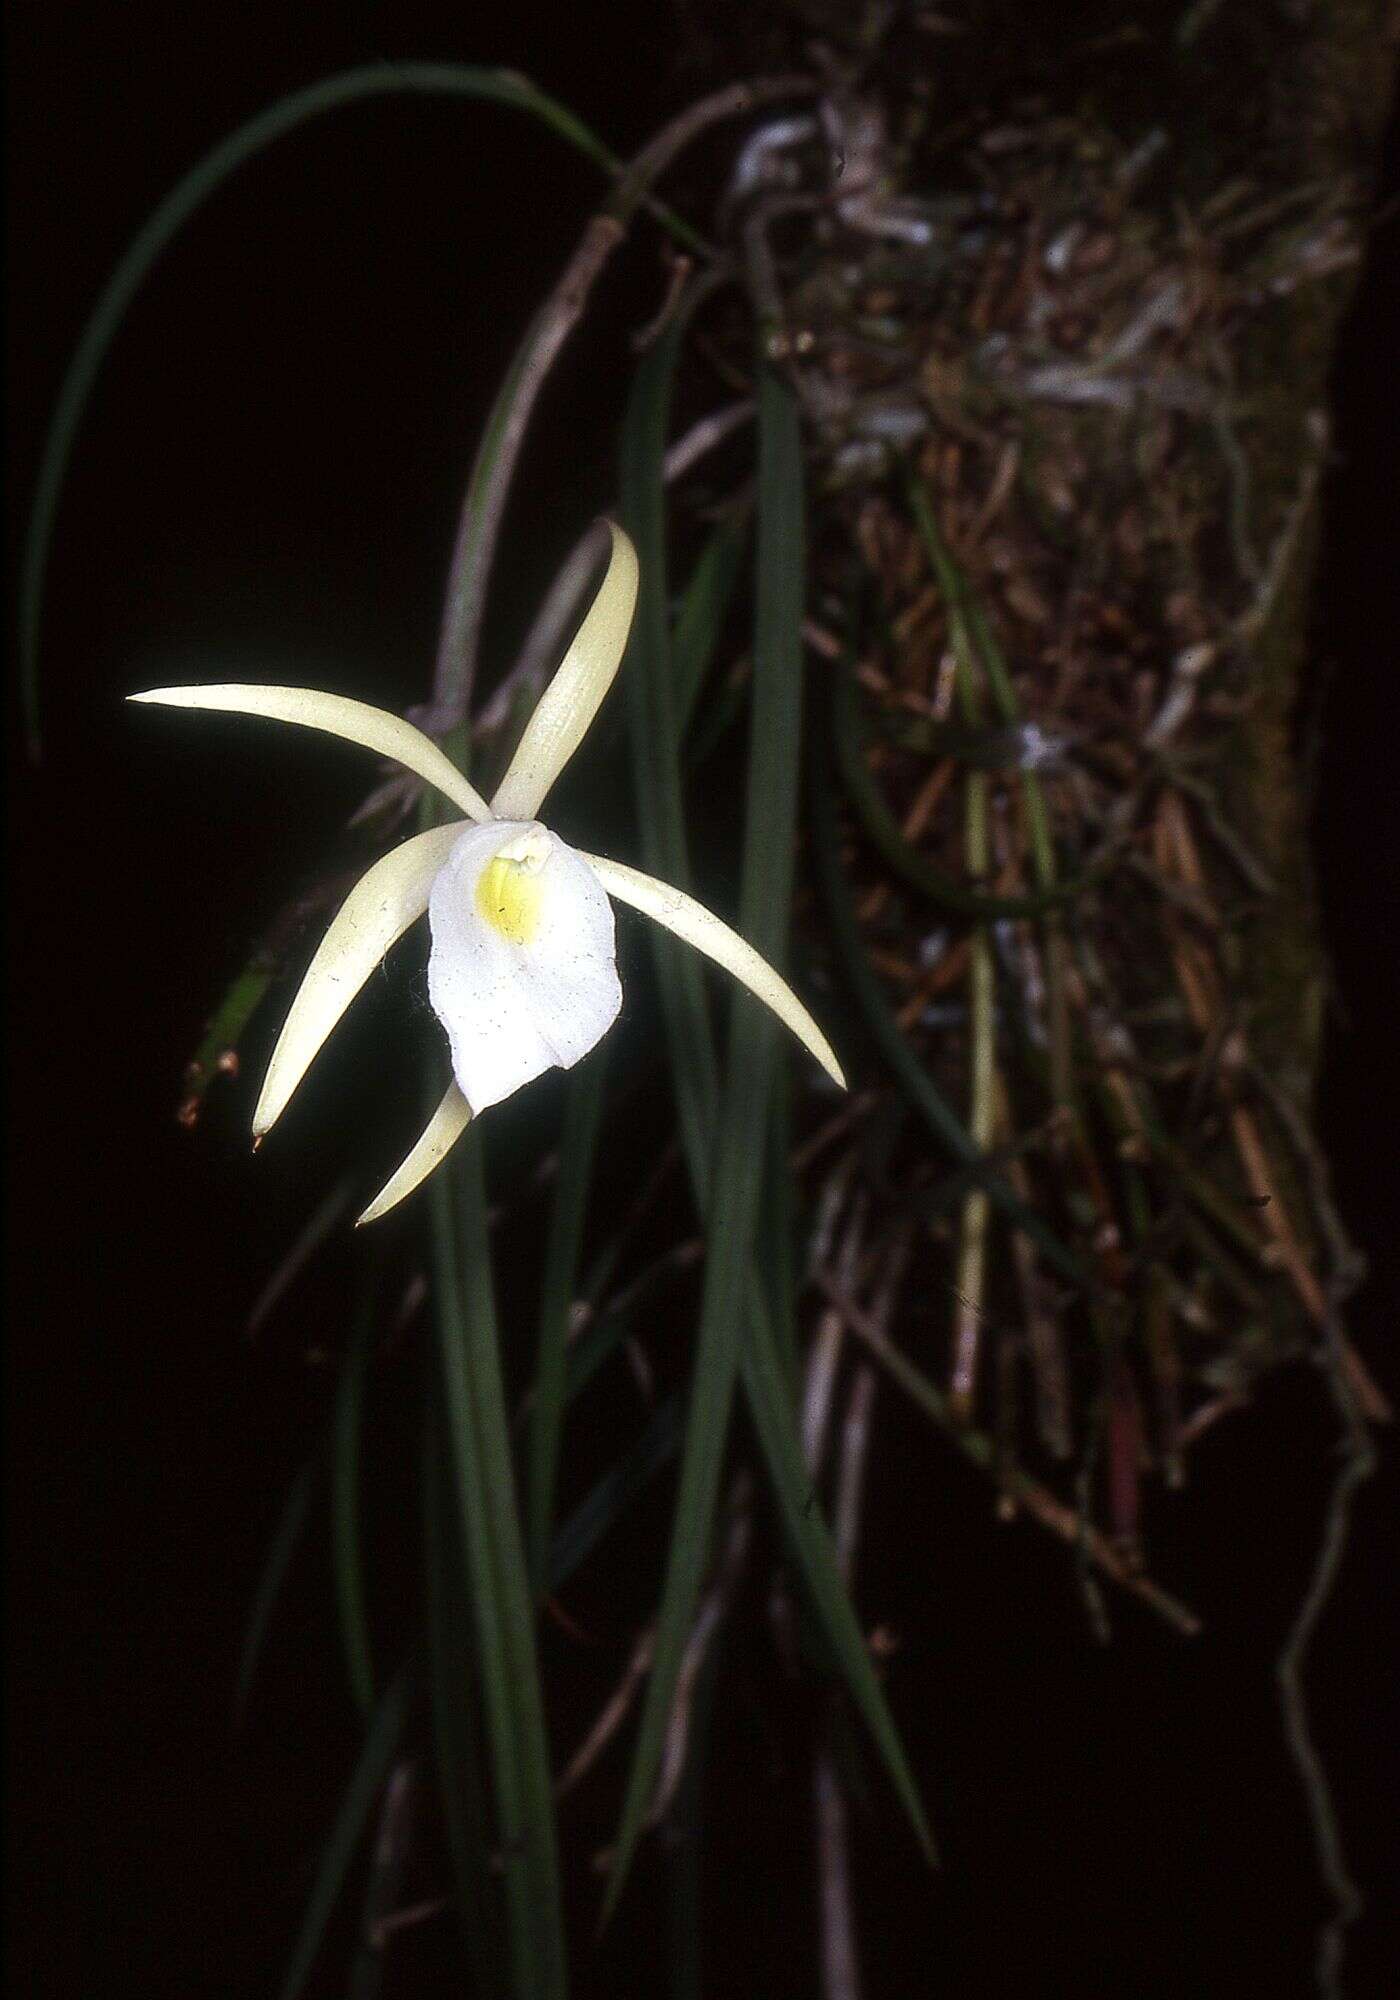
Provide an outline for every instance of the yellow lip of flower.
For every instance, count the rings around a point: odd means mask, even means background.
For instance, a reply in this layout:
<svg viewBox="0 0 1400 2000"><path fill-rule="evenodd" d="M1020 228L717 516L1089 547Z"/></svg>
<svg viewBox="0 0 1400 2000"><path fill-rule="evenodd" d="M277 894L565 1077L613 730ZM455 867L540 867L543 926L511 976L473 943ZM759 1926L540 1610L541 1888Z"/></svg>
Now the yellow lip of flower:
<svg viewBox="0 0 1400 2000"><path fill-rule="evenodd" d="M323 731L393 759L447 796L467 818L417 834L375 862L351 891L320 942L278 1037L253 1117L255 1139L271 1129L338 1020L394 943L459 876L469 845L502 821L519 825L489 855L461 906L448 894L443 939L435 932L428 972L455 991L451 1016L437 1010L460 1058L487 1072L479 1104L494 1102L545 1068L574 1063L607 1030L620 1005L609 898L629 904L698 950L766 1003L841 1088L846 1082L831 1045L793 990L741 936L685 893L614 860L568 848L535 819L548 791L582 740L620 666L636 601L639 572L634 548L622 529L609 522L613 544L607 573L571 645L527 723L511 765L488 805L433 741L399 717L347 698L307 689L231 684L156 689L129 697L132 701L258 715ZM422 1135L358 1221L375 1220L403 1199L442 1161L474 1113L455 1077ZM469 975L479 960L495 990L475 993ZM552 856L548 894L542 872Z"/></svg>
<svg viewBox="0 0 1400 2000"><path fill-rule="evenodd" d="M517 945L529 945L538 933L543 895L541 871L549 852L550 837L545 829L535 825L502 848L483 869L478 880L475 900L478 912L505 940Z"/></svg>

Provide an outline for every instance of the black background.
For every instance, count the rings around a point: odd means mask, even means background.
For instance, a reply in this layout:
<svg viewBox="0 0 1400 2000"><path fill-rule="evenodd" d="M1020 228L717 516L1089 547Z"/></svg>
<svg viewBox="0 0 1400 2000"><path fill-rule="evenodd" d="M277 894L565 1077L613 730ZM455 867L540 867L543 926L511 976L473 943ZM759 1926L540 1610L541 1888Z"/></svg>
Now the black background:
<svg viewBox="0 0 1400 2000"><path fill-rule="evenodd" d="M313 1199L316 1107L252 1170L242 1083L191 1138L172 1121L180 1069L215 994L278 898L363 793L363 764L121 710L124 690L186 675L322 681L395 707L423 694L455 505L482 416L525 317L572 244L598 181L562 144L509 110L399 99L327 118L243 171L162 260L106 365L67 483L50 570L43 659L46 754L36 770L11 746L11 1169L8 1350L9 1698L8 1937L15 1993L273 1991L356 1737L312 1560L278 1629L265 1689L240 1734L230 1724L232 1665L269 1528L325 1398L300 1326L247 1346L245 1313L282 1244L288 1202ZM1063 1567L1027 1529L996 1530L983 1491L949 1460L912 1512L887 1497L864 1581L867 1617L896 1610L903 1644L890 1689L943 1838L948 1866L930 1882L888 1811L859 1819L860 1918L870 1991L1219 1993L1249 1982L1281 1996L1309 1992L1313 1928L1324 1910L1299 1792L1278 1731L1271 1663L1313 1560L1333 1421L1319 1381L1300 1368L1201 1446L1188 1492L1154 1507L1155 1567L1206 1615L1207 1636L1188 1647L1117 1606L1114 1649L1091 1643ZM47 416L82 320L132 231L195 158L266 101L333 68L403 54L521 67L629 152L686 91L685 44L661 12L505 6L472 11L212 9L9 10L10 576ZM1337 985L1322 1108L1344 1209L1374 1262L1353 1326L1378 1375L1395 1395L1397 899L1395 221L1381 225L1336 366L1337 433L1318 621L1317 847ZM1317 1727L1369 1912L1353 1935L1353 1993L1391 1990L1398 1842L1393 1445L1388 1437L1312 1670ZM802 1775L753 1781L776 1753L751 1707L728 1730L715 1788L714 1993L815 1992ZM655 305L656 265L640 250L606 280L601 313L550 387L512 522L516 563L492 616L514 620L581 519L608 498L626 332ZM655 1991L648 1872L584 1991ZM885 1398L883 1450L927 1457L927 1439ZM401 1962L435 1991L452 1989L424 1944Z"/></svg>

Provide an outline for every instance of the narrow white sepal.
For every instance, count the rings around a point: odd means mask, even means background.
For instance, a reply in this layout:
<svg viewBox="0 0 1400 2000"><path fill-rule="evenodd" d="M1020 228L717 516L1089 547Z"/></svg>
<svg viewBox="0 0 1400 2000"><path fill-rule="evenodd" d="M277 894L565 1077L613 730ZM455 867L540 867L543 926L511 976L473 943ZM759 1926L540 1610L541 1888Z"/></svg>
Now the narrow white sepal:
<svg viewBox="0 0 1400 2000"><path fill-rule="evenodd" d="M617 672L626 646L638 592L638 564L634 546L621 528L609 520L612 548L608 569L593 602L563 660L537 703L506 773L491 802L492 813L500 819L530 821L538 814L546 795L584 737Z"/></svg>
<svg viewBox="0 0 1400 2000"><path fill-rule="evenodd" d="M273 1051L253 1119L254 1136L261 1138L278 1119L310 1065L354 997L394 943L427 910L431 882L446 861L463 827L460 821L413 836L376 862L356 884L327 930L304 977Z"/></svg>
<svg viewBox="0 0 1400 2000"><path fill-rule="evenodd" d="M648 875L602 856L582 854L608 892L645 914L703 953L766 1004L803 1044L839 1086L846 1088L845 1076L831 1046L802 1002L769 963L740 935L688 895Z"/></svg>
<svg viewBox="0 0 1400 2000"><path fill-rule="evenodd" d="M448 1033L454 1076L477 1114L553 1066L571 1067L597 1043L621 1010L613 911L598 878L577 853L537 823L497 822L464 831L433 884L428 907L432 940L428 969L429 1001Z"/></svg>
<svg viewBox="0 0 1400 2000"><path fill-rule="evenodd" d="M437 1168L466 1127L473 1115L454 1080L424 1131L400 1166L374 1199L357 1219L356 1228L378 1219L398 1204Z"/></svg>
<svg viewBox="0 0 1400 2000"><path fill-rule="evenodd" d="M480 822L492 817L484 799L429 737L399 716L350 698L308 689L236 684L161 688L128 696L130 701L206 710L246 713L323 731L392 759L437 788L470 819Z"/></svg>

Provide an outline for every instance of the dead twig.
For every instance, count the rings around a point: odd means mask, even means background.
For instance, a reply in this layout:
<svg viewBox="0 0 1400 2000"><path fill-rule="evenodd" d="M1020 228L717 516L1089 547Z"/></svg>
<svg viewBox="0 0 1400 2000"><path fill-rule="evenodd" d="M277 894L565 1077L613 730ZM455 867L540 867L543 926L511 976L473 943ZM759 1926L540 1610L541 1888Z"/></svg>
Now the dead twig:
<svg viewBox="0 0 1400 2000"><path fill-rule="evenodd" d="M654 1652L655 1628L649 1625L639 1634L617 1687L604 1706L591 1729L555 1783L555 1797L561 1798L574 1788L598 1759L621 1726L649 1670Z"/></svg>
<svg viewBox="0 0 1400 2000"><path fill-rule="evenodd" d="M1149 1606L1170 1625L1186 1636L1195 1636L1202 1629L1198 1617L1166 1591L1127 1564L1110 1540L1020 1469L1010 1469L1006 1488L1028 1515L1073 1548L1082 1548L1088 1561L1119 1586ZM916 1369L855 1302L840 1296L830 1278L820 1274L818 1281L832 1302L840 1307L848 1325L876 1355L898 1383L954 1441L969 1460L987 1472L993 1468L996 1448L983 1434L955 1420L942 1393Z"/></svg>
<svg viewBox="0 0 1400 2000"><path fill-rule="evenodd" d="M746 1473L735 1477L730 1496L730 1527L717 1573L695 1619L677 1679L655 1798L648 1816L648 1824L656 1824L668 1811L684 1771L695 1692L702 1667L717 1628L730 1608L747 1560L752 1528L752 1482Z"/></svg>
<svg viewBox="0 0 1400 2000"><path fill-rule="evenodd" d="M1375 1470L1376 1453L1364 1411L1357 1394L1340 1329L1340 1299L1333 1299L1323 1329L1325 1367L1342 1430L1341 1459L1326 1506L1320 1549L1295 1619L1280 1650L1275 1667L1286 1739L1305 1794L1320 1874L1333 1900L1333 1913L1319 1930L1316 1959L1317 1986L1327 2000L1341 2000L1345 1934L1363 1910L1363 1898L1348 1866L1330 1783L1310 1726L1303 1675L1312 1640L1333 1591L1348 1544L1356 1495Z"/></svg>
<svg viewBox="0 0 1400 2000"><path fill-rule="evenodd" d="M860 2000L861 1985L854 1927L846 1802L830 1750L822 1746L814 1763L813 1790L819 1883L821 1980L824 2000Z"/></svg>
<svg viewBox="0 0 1400 2000"><path fill-rule="evenodd" d="M622 173L608 202L586 225L580 243L528 331L516 366L497 407L501 414L487 438L469 486L453 549L426 728L440 735L464 720L470 704L488 578L510 488L528 424L540 392L560 350L581 317L600 274L623 239L636 212L658 178L701 132L779 97L811 93L810 78L781 77L728 86L690 106L657 134Z"/></svg>

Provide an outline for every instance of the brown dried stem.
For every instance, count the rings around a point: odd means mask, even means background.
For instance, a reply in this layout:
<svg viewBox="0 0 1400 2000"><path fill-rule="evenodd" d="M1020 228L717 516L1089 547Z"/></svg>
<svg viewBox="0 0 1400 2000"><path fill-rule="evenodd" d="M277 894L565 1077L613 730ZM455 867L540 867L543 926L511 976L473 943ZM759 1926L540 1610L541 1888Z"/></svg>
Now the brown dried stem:
<svg viewBox="0 0 1400 2000"><path fill-rule="evenodd" d="M1192 1637L1200 1631L1200 1621L1193 1612L1145 1576L1135 1571L1106 1537L1018 1467L1007 1471L1007 1489L1025 1512L1072 1548L1081 1549L1091 1564L1126 1591L1139 1598L1179 1632ZM841 1309L848 1325L876 1355L902 1388L955 1442L969 1460L987 1472L995 1467L995 1448L986 1435L955 1421L946 1398L894 1345L890 1339L854 1301L842 1296L829 1276L819 1272L818 1281L826 1295Z"/></svg>
<svg viewBox="0 0 1400 2000"><path fill-rule="evenodd" d="M634 215L657 179L695 138L715 124L743 115L774 98L811 92L811 79L782 77L728 86L687 108L652 139L621 176L607 205L590 219L576 250L529 330L509 390L499 433L486 441L489 456L480 490L474 473L462 513L451 562L427 726L443 734L464 720L470 704L488 579L509 492L530 417L553 362L584 311L598 277L627 232Z"/></svg>

